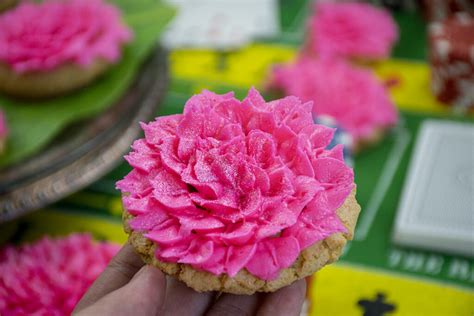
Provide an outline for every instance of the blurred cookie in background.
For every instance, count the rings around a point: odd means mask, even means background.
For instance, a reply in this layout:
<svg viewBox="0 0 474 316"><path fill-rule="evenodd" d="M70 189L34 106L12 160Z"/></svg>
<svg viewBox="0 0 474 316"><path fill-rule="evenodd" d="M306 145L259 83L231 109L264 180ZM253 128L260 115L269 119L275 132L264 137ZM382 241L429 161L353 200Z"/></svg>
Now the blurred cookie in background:
<svg viewBox="0 0 474 316"><path fill-rule="evenodd" d="M122 21L121 13L118 8L101 0L91 1L68 0L60 2L49 1L41 3L35 3L25 2L0 16L0 90L7 94L21 97L34 98L49 97L59 95L83 87L105 72L113 64L117 63L121 58L123 45L131 40L132 32ZM30 23L41 19L42 23Z"/></svg>

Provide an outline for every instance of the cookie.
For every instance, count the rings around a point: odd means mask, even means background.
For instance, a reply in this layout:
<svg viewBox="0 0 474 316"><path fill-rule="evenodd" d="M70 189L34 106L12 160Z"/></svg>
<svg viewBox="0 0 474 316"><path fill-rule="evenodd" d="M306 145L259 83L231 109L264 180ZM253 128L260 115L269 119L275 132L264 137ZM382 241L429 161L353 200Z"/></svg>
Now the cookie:
<svg viewBox="0 0 474 316"><path fill-rule="evenodd" d="M15 8L5 13L0 16L0 91L15 96L29 98L38 98L56 96L83 87L104 73L110 66L120 60L123 46L132 39L132 31L122 23L119 10L115 7L100 0L89 1L73 0L64 1L23 2ZM42 20L40 24L30 22Z"/></svg>
<svg viewBox="0 0 474 316"><path fill-rule="evenodd" d="M297 96L306 101L314 101L313 113L314 117L323 116L328 116L332 118L347 132L353 137L353 148L355 153L368 146L375 144L382 139L386 132L395 126L398 121L398 112L386 88L369 69L360 68L342 60L314 59L301 54L293 63L275 66L271 75L270 88L288 94Z"/></svg>
<svg viewBox="0 0 474 316"><path fill-rule="evenodd" d="M344 147L340 144L330 148L335 129L313 123L311 102L305 103L293 96L267 102L252 88L242 102L231 93L220 95L207 91L192 97L185 104L183 114L162 117L142 126L145 137L134 142L131 152L125 158L134 169L116 184L121 191L124 210L124 223L130 242L146 262L154 265L198 291L219 291L242 294L274 291L310 274L339 256L347 239L351 238L359 210L355 197L354 171L344 162Z"/></svg>
<svg viewBox="0 0 474 316"><path fill-rule="evenodd" d="M393 46L396 42L398 38L398 28L396 23L387 10L367 3L356 2L317 1L315 4L315 12L309 19L305 50L307 54L318 56L324 58L342 58L360 60L364 61L385 59L389 57Z"/></svg>
<svg viewBox="0 0 474 316"><path fill-rule="evenodd" d="M104 241L96 243L89 234L76 233L68 236L56 237L45 237L31 243L19 245L5 245L0 248L0 315L70 315L77 304L87 290L106 267L111 259L120 250L120 245Z"/></svg>

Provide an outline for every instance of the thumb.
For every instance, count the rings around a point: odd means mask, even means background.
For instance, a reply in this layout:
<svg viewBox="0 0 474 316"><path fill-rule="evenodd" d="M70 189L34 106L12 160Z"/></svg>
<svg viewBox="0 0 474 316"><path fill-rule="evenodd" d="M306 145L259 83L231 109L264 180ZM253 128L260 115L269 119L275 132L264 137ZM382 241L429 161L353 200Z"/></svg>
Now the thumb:
<svg viewBox="0 0 474 316"><path fill-rule="evenodd" d="M116 316L127 315L146 315L144 316L158 315L162 310L165 298L166 286L166 277L159 269L146 265L139 270L130 281L130 282L121 288L110 293L89 307L76 314L79 315L112 315Z"/></svg>

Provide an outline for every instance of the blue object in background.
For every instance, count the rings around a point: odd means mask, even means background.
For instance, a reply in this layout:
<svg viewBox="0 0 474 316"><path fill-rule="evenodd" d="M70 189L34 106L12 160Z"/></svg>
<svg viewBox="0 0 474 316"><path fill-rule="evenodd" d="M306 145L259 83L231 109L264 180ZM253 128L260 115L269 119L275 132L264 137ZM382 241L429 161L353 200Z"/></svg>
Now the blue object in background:
<svg viewBox="0 0 474 316"><path fill-rule="evenodd" d="M348 165L353 166L353 148L354 144L352 136L348 132L343 129L339 127L336 121L333 117L326 115L318 115L320 116L315 116L314 121L317 124L325 125L325 126L336 129L334 136L331 142L328 147L330 149L334 147L338 144L344 145L344 150L343 152L345 161Z"/></svg>

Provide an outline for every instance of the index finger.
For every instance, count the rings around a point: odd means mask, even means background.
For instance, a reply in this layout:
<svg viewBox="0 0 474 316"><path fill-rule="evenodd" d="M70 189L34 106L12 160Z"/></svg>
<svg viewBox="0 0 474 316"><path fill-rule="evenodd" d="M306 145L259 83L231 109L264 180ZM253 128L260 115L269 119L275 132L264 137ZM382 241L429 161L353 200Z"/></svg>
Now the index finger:
<svg viewBox="0 0 474 316"><path fill-rule="evenodd" d="M134 249L130 244L126 243L116 255L112 259L106 268L88 290L76 306L75 311L79 311L91 305L106 295L117 289L122 287L128 283L136 273L144 264L143 260L135 253Z"/></svg>

